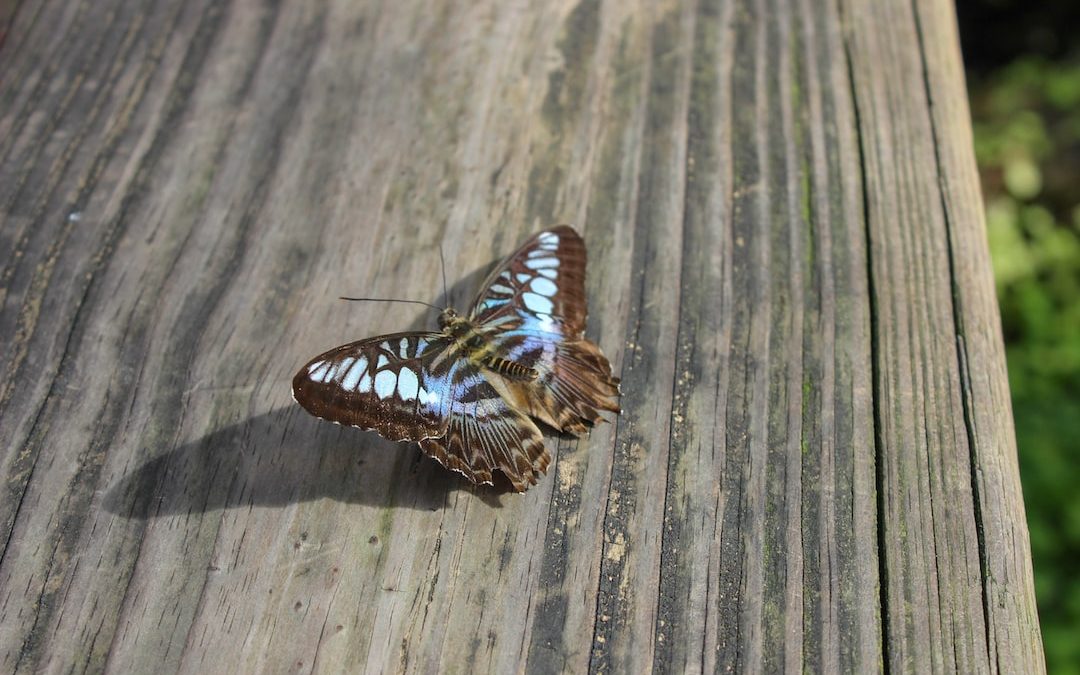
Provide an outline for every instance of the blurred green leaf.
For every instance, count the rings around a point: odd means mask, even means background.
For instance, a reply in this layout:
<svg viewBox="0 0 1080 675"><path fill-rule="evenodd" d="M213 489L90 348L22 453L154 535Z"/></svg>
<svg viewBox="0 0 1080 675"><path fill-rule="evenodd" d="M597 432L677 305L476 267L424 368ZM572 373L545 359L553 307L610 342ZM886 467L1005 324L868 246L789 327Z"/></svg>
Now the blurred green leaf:
<svg viewBox="0 0 1080 675"><path fill-rule="evenodd" d="M1048 669L1053 673L1080 673L1080 583L1073 569L1080 558L1080 388L1080 64L1023 56L974 83L971 91L975 148L987 202L987 230L1002 316L1023 484L1035 571L1035 582Z"/></svg>
<svg viewBox="0 0 1080 675"><path fill-rule="evenodd" d="M1028 156L1020 156L1006 161L1004 168L1004 178L1006 186L1010 193L1019 199L1029 199L1038 195L1042 188L1042 176L1038 166Z"/></svg>

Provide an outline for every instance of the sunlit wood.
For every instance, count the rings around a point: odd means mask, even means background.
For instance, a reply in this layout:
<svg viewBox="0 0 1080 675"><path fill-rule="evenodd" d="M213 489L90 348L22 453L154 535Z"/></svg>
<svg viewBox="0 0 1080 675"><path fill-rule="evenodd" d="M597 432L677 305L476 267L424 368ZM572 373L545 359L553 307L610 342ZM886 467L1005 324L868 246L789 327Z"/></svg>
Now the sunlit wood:
<svg viewBox="0 0 1080 675"><path fill-rule="evenodd" d="M718 672L1032 672L1043 666L1003 355L952 6L944 0L698 0L650 2L274 2L22 0L0 51L0 671L227 672ZM290 400L290 378L311 356L363 336L435 327L436 313L418 305L340 302L338 296L398 297L443 305L440 248L452 283L447 304L466 306L489 267L530 234L557 223L573 223L588 244L588 338L603 348L622 381L622 416L581 439L550 439L548 474L522 496L479 490L410 447L314 419Z"/></svg>

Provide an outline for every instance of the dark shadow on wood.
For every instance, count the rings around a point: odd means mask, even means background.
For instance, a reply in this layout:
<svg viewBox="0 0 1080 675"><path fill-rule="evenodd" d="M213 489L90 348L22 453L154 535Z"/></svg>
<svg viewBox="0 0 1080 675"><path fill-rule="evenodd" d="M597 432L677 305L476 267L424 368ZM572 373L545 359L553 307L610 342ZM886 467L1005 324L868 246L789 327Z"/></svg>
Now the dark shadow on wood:
<svg viewBox="0 0 1080 675"><path fill-rule="evenodd" d="M515 498L509 482L498 475L495 486L476 486L421 454L416 444L390 442L371 432L342 427L314 418L293 404L227 426L149 460L106 490L103 505L108 511L131 518L143 519L167 515L201 513L218 509L263 506L279 506L325 498L340 502L424 510L440 509L454 490L473 490L491 508L501 508L504 499ZM445 306L448 296L471 303L480 283L497 262L470 272L450 288L449 294L439 293L436 304ZM436 330L435 319L424 312L407 328L413 330Z"/></svg>
<svg viewBox="0 0 1080 675"><path fill-rule="evenodd" d="M437 289L437 298L429 301L441 307L452 307L463 314L467 314L476 298L482 283L485 279L503 260L492 260L489 264L481 266L464 275L456 274L454 270L448 268L447 273L448 290ZM419 326L414 329L420 330L426 326Z"/></svg>
<svg viewBox="0 0 1080 675"><path fill-rule="evenodd" d="M145 462L106 491L102 504L107 511L127 517L143 519L168 515L202 513L219 509L280 506L320 499L385 507L431 510L442 508L453 490L474 490L491 508L500 508L505 497L498 487L476 487L421 454L416 444L391 443L370 432L334 425L308 415L297 406L276 409L230 425Z"/></svg>

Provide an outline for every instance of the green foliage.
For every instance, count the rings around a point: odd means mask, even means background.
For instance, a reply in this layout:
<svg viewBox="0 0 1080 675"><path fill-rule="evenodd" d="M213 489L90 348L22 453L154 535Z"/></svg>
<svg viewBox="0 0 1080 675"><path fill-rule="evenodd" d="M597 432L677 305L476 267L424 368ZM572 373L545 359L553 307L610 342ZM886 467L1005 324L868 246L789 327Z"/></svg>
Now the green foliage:
<svg viewBox="0 0 1080 675"><path fill-rule="evenodd" d="M987 225L1004 328L1022 477L1034 560L1036 588L1048 667L1054 673L1080 673L1080 588L1075 571L1080 555L1080 501L1076 487L1080 482L1080 64L1056 63L1024 56L971 85L977 156L987 201Z"/></svg>

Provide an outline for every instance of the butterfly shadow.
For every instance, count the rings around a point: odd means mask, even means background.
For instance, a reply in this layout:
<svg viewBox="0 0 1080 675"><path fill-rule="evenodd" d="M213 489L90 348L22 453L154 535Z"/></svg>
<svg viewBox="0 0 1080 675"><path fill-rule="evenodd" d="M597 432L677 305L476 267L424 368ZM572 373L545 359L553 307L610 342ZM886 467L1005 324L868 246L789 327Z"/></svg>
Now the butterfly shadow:
<svg viewBox="0 0 1080 675"><path fill-rule="evenodd" d="M337 426L311 416L294 404L235 422L149 459L106 490L102 506L111 513L138 519L255 506L281 506L320 499L376 506L431 510L443 507L453 492L467 489L492 508L500 508L513 489L508 482L498 475L495 486L473 486L458 474L449 471L422 455L416 444L394 443L369 432ZM450 300L469 299L494 265L480 267L440 294L435 303L447 307ZM436 330L435 320L427 312L412 320L409 330Z"/></svg>
<svg viewBox="0 0 1080 675"><path fill-rule="evenodd" d="M309 416L297 407L279 408L224 427L144 462L105 491L102 504L107 511L129 518L144 519L183 514L204 513L221 509L282 506L321 499L383 507L436 510L445 506L453 492L466 489L491 508L501 508L510 486L477 487L422 455L415 444L389 442L370 432L330 424Z"/></svg>

